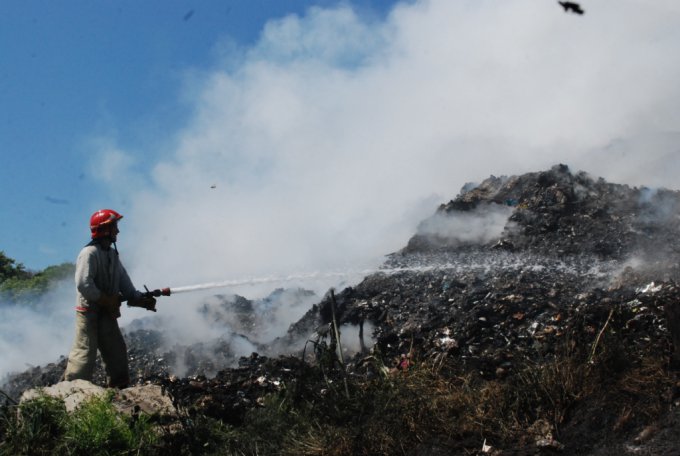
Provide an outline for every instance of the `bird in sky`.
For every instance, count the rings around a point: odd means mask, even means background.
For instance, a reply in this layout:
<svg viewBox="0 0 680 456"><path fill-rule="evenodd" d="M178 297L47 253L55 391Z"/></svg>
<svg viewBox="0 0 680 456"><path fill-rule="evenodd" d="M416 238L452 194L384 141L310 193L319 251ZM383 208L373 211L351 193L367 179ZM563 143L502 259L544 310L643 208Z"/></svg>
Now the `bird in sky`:
<svg viewBox="0 0 680 456"><path fill-rule="evenodd" d="M558 1L559 4L564 8L565 12L573 11L572 12L580 15L584 14L584 11L578 3L566 1Z"/></svg>

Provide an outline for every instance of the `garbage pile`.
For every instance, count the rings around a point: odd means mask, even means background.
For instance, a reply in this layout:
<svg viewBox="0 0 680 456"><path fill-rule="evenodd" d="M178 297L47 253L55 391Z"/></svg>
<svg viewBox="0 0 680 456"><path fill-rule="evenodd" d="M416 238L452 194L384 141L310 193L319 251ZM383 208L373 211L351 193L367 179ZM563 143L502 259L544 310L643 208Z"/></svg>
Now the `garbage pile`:
<svg viewBox="0 0 680 456"><path fill-rule="evenodd" d="M376 347L385 357L396 361L405 355L439 363L444 357L453 357L466 369L473 369L489 379L507 375L518 361L545 360L578 336L578 344L592 344L605 324L616 326L621 342L640 346L640 352L669 352L669 337L663 305L669 302L680 302L680 292L673 282L645 282L642 277L628 277L629 271L619 271L613 263L596 264L584 258L553 260L525 255L492 252L484 255L450 255L440 267L428 272L403 272L395 274L376 274L355 287L344 290L337 296L339 324L358 324L363 320L371 322L375 329ZM463 264L470 266L463 272L447 264ZM421 254L408 254L419 262L424 262ZM324 301L319 307L331 304Z"/></svg>
<svg viewBox="0 0 680 456"><path fill-rule="evenodd" d="M350 327L371 328L372 333L364 335L361 352L348 355L346 370L357 375L366 375L364 357L380 357L388 367L399 367L411 361L436 365L452 360L462 372L474 372L488 380L502 380L528 362L543 363L561 350L576 350L593 357L606 332L641 358L648 355L671 359L674 349L667 316L674 303L680 304L680 265L680 192L661 189L637 188L606 182L581 172L574 174L563 164L549 170L510 177L492 177L478 184L467 184L455 199L439 207L400 251L389 255L381 271L366 277L360 284L324 296L280 337L267 341L251 337L260 325L252 303L243 298L213 302L202 310L208 316L238 329L256 349L246 357L234 353L231 338L166 352L157 331L139 328L125 333L135 382L160 384L169 392L177 408L190 409L237 424L247 410L262 404L266 395L293 384L313 363L304 341L324 339L334 319L342 335ZM22 389L57 381L66 361L35 369L11 379L9 391L20 393ZM177 377L171 370L180 355L186 364L185 376Z"/></svg>
<svg viewBox="0 0 680 456"><path fill-rule="evenodd" d="M613 309L611 324L620 324L620 334L630 343L668 349L669 337L662 303L677 301L680 296L674 282L680 275L677 259L680 251L680 192L634 188L593 179L584 173L572 174L566 166L560 164L548 171L503 178L492 177L477 185L470 185L454 200L439 207L434 216L422 223L419 231L403 250L388 257L384 272L367 277L362 283L337 294L339 324L372 322L380 353L394 359L417 351L420 357L456 356L465 367L478 370L490 378L508 373L518 359L546 357L576 334L597 336ZM476 228L484 221L493 221L499 213L506 215L497 237L481 242L470 237L466 224ZM306 329L328 323L328 297L306 317ZM581 339L584 344L593 339Z"/></svg>
<svg viewBox="0 0 680 456"><path fill-rule="evenodd" d="M470 213L485 214L504 206L513 208L495 247L514 251L531 252L550 257L577 256L590 256L602 260L621 260L638 255L646 260L655 259L680 252L677 237L677 217L680 210L678 192L664 189L634 188L624 185L607 183L601 178L596 180L583 172L572 174L566 165L558 165L547 171L509 177L491 177L477 186L467 184L470 189L448 203L441 206L432 218L423 222L421 229L409 242L404 253L434 250L462 245L455 233L445 238L441 234L427 235L427 228L434 220L442 218L451 222Z"/></svg>

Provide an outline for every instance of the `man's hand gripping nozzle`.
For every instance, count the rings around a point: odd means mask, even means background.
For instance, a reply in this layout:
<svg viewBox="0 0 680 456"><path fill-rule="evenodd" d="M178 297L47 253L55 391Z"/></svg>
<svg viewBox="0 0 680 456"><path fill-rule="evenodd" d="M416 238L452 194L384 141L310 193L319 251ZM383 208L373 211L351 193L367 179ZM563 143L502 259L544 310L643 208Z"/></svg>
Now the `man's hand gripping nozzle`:
<svg viewBox="0 0 680 456"><path fill-rule="evenodd" d="M144 287L146 291L142 293L141 297L136 300L132 301L128 301L128 307L141 307L146 309L152 311L156 312L156 297L165 296L170 296L171 292L170 288L157 289L153 290L149 290L145 284Z"/></svg>

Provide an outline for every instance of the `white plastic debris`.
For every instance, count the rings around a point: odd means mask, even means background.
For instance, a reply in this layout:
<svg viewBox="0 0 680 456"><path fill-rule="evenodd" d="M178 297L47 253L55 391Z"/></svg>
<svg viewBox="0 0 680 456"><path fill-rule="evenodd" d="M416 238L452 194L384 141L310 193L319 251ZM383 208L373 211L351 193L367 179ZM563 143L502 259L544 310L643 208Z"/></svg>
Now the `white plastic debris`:
<svg viewBox="0 0 680 456"><path fill-rule="evenodd" d="M486 440L485 438L481 449L481 451L484 453L490 453L493 449L493 447L489 445L487 445Z"/></svg>
<svg viewBox="0 0 680 456"><path fill-rule="evenodd" d="M650 293L655 293L661 290L662 289L662 285L656 285L653 281L645 286L636 290L637 292L645 294Z"/></svg>

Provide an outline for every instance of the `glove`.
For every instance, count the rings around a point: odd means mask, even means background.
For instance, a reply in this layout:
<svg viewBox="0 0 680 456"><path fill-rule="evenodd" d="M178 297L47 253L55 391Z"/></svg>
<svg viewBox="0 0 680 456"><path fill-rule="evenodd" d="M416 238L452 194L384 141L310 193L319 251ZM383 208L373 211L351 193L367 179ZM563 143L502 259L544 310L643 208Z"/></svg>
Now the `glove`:
<svg viewBox="0 0 680 456"><path fill-rule="evenodd" d="M115 295L110 295L102 293L102 294L98 302L97 302L99 309L117 319L121 316L120 309L121 304L120 297Z"/></svg>
<svg viewBox="0 0 680 456"><path fill-rule="evenodd" d="M144 296L132 301L128 301L128 306L135 307L141 307L146 309L150 311L157 312L155 307L156 303L156 299L151 296Z"/></svg>
<svg viewBox="0 0 680 456"><path fill-rule="evenodd" d="M142 307L150 311L156 312L156 299L153 297L143 297L139 299L140 305L140 307Z"/></svg>

